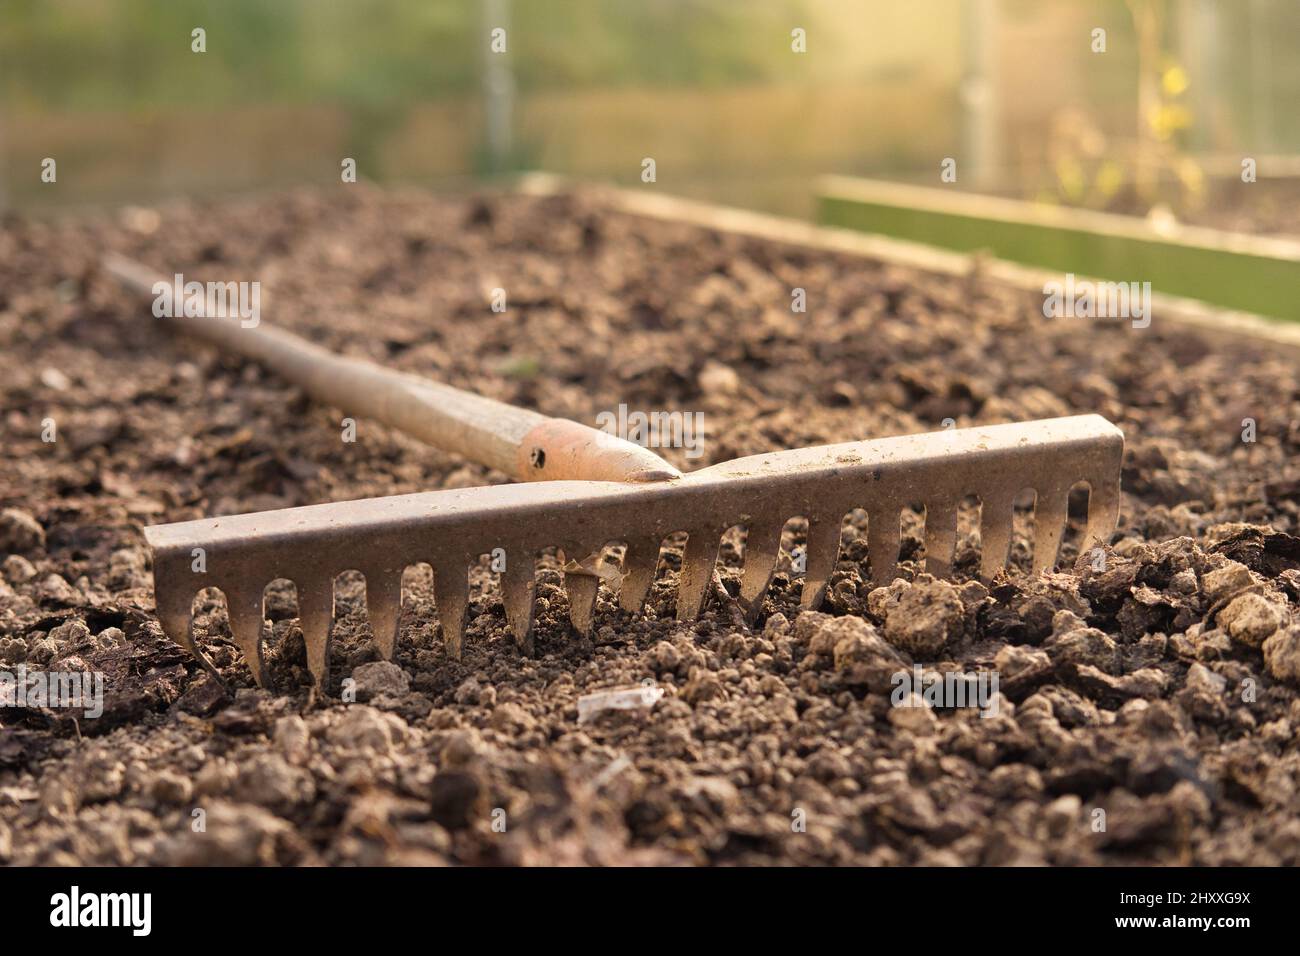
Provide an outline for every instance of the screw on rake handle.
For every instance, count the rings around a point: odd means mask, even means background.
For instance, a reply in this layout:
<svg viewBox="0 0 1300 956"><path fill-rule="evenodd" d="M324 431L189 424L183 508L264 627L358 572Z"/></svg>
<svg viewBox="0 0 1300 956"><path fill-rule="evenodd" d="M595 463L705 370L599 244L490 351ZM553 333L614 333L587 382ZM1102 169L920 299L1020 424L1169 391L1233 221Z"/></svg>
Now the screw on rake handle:
<svg viewBox="0 0 1300 956"><path fill-rule="evenodd" d="M237 318L183 315L184 309L171 310L182 313L162 320L179 330L267 367L317 400L381 422L443 450L480 463L522 481L563 480L653 481L681 477L674 467L644 447L567 419L552 418L417 376L386 369L369 361L337 355L290 333L260 324L246 328ZM156 286L171 287L171 280L125 257L110 253L103 259L104 270L131 291L156 295Z"/></svg>

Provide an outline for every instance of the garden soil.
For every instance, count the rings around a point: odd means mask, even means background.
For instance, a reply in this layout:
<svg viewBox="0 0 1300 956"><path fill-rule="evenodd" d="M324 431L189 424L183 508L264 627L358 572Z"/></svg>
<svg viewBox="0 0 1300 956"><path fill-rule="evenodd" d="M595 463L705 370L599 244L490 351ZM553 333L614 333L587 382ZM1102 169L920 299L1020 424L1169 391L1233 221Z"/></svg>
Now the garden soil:
<svg viewBox="0 0 1300 956"><path fill-rule="evenodd" d="M541 199L504 195L448 198L349 185L333 191L46 219L6 218L0 231L0 668L103 674L103 715L9 702L0 709L0 862L12 864L1300 864L1300 372L1293 357L1249 340L1210 343L1155 314L1149 329L1090 319L1044 319L1041 298L971 274L953 278L613 212L594 191ZM268 373L171 334L143 299L124 294L96 265L110 249L187 278L260 281L262 319L337 350L587 424L616 408L703 414L703 454L664 450L684 470L769 450L1087 412L1102 413L1126 432L1121 524L1103 552L1075 553L1086 490L1073 494L1072 534L1056 573L1030 576L1031 496L1021 501L1010 571L982 585L974 503L964 510L954 582L923 575L923 517L908 512L898 580L870 587L861 513L849 516L838 568L819 613L798 610L800 521L791 522L775 584L753 628L736 608L741 532L727 534L718 586L699 622L681 625L672 617L680 549L668 543L644 614L624 614L603 590L590 639L573 633L556 559L540 570L535 656L522 657L510 636L488 561L475 568L463 659L444 654L427 567L408 569L397 658L380 662L365 619L363 579L349 571L338 583L332 683L322 695L310 687L291 583L268 581L266 641L277 693L256 689L230 638L221 594L205 590L195 604L196 634L230 686L229 695L159 630L143 525L319 502L503 482L505 478L362 419L344 442L344 410L319 406ZM1000 694L984 709L891 706L894 673L997 673ZM578 698L605 689L654 685L645 705L579 720Z"/></svg>

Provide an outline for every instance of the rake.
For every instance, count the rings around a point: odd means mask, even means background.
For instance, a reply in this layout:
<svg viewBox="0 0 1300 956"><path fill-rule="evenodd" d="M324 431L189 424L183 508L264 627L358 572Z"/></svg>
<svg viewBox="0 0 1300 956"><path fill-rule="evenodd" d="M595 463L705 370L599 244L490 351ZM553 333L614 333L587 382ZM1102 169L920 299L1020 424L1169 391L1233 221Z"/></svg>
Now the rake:
<svg viewBox="0 0 1300 956"><path fill-rule="evenodd" d="M670 534L687 533L675 605L678 620L694 620L705 605L724 531L740 525L746 530L738 604L751 624L758 616L778 561L783 527L794 516L808 520L800 607L818 608L837 563L843 516L858 508L868 512L867 552L872 582L891 582L899 556L901 510L918 503L924 507L926 570L939 577L951 576L959 503L972 494L980 500L981 576L990 580L1009 559L1014 503L1027 488L1035 491L1033 570L1053 569L1065 529L1070 488L1082 482L1089 487L1088 515L1080 550L1106 543L1118 520L1123 433L1101 416L1087 415L960 429L759 454L684 474L646 448L577 422L549 417L365 361L337 355L281 330L216 317L175 317L165 322L263 365L324 403L373 418L442 449L501 471L519 484L437 491L306 506L147 527L158 617L166 634L193 654L219 682L221 677L195 641L191 611L196 592L212 586L224 592L232 635L259 686L271 686L262 648L265 585L276 578L294 582L308 667L319 688L327 684L335 576L352 569L364 575L367 612L377 648L386 660L394 655L401 607L403 569L423 561L434 570L434 598L447 654L459 660L469 601L469 570L482 554L505 554L500 586L507 620L521 651L531 654L536 560L548 548L585 559L564 565L571 621L578 633L590 633L600 580L594 557L609 545L624 547L621 574L612 576L619 604L626 612L639 613L655 578L661 544ZM128 288L142 294L171 281L130 260L110 255L104 269ZM203 549L205 573L193 571L196 549Z"/></svg>

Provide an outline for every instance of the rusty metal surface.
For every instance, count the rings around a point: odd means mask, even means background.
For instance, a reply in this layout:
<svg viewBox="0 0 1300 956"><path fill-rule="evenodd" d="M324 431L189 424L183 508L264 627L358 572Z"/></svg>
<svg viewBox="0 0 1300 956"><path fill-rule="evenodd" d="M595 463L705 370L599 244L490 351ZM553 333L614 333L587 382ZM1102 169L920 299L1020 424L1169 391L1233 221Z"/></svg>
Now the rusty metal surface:
<svg viewBox="0 0 1300 956"><path fill-rule="evenodd" d="M873 581L888 582L898 560L901 509L912 504L925 505L927 569L940 576L951 574L958 503L969 494L981 499L982 574L988 578L1005 565L1011 536L1013 502L1025 488L1036 491L1034 570L1053 567L1066 524L1068 491L1080 481L1091 488L1083 549L1106 539L1117 525L1123 435L1101 416L1086 415L1015 424L979 427L776 452L739 459L668 480L642 483L558 481L451 490L351 501L155 526L144 531L153 553L157 611L165 631L216 673L192 639L191 606L199 589L216 586L226 595L233 634L260 685L269 686L261 645L264 587L278 577L295 582L310 671L320 685L326 681L335 576L352 569L365 575L370 622L382 654L391 658L397 637L402 570L421 561L433 567L435 600L447 650L458 657L468 605L468 570L477 557L504 548L507 569L501 576L504 604L517 640L528 647L536 557L542 550L558 546L569 556L591 555L611 542L626 545L619 601L624 610L638 611L653 582L661 541L675 531L689 534L678 591L678 618L692 620L704 606L723 532L738 524L748 529L740 598L751 618L757 614L776 565L782 526L793 516L810 522L801 606L817 608L836 564L843 515L856 508L868 512L868 551ZM575 627L589 630L599 581L589 574L566 575ZM192 570L195 548L205 550L206 574Z"/></svg>

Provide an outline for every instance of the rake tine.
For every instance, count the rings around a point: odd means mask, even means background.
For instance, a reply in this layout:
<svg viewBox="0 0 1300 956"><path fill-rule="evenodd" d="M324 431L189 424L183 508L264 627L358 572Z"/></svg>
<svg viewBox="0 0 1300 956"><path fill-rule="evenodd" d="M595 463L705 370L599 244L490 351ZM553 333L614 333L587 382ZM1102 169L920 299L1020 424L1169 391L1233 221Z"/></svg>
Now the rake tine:
<svg viewBox="0 0 1300 956"><path fill-rule="evenodd" d="M1106 545L1111 533L1117 525L1120 501L1118 488L1104 484L1099 485L1094 483L1090 488L1088 518L1080 553L1086 553L1094 548Z"/></svg>
<svg viewBox="0 0 1300 956"><path fill-rule="evenodd" d="M784 521L778 518L752 527L746 533L744 563L740 588L740 602L747 622L752 624L761 610L764 596L768 589L779 559L780 547Z"/></svg>
<svg viewBox="0 0 1300 956"><path fill-rule="evenodd" d="M233 638L241 650L258 686L272 691L272 683L264 658L261 633L264 622L264 595L260 588L236 586L226 590L228 616Z"/></svg>
<svg viewBox="0 0 1300 956"><path fill-rule="evenodd" d="M708 529L702 528L688 532L688 539L682 562L679 584L677 615L678 621L690 621L696 619L701 612L713 579L713 572L720 548L720 534Z"/></svg>
<svg viewBox="0 0 1300 956"><path fill-rule="evenodd" d="M367 610L375 643L384 660L393 660L400 623L402 569L374 568L365 572Z"/></svg>
<svg viewBox="0 0 1300 956"><path fill-rule="evenodd" d="M877 586L888 585L893 579L901 547L901 518L900 509L894 505L870 511L868 527L868 554L872 583Z"/></svg>
<svg viewBox="0 0 1300 956"><path fill-rule="evenodd" d="M595 603L597 596L600 579L597 575L584 572L565 572L564 581L570 604L570 620L575 630L583 637L589 636L592 629Z"/></svg>
<svg viewBox="0 0 1300 956"><path fill-rule="evenodd" d="M638 613L643 606L648 593L654 582L660 549L660 539L650 539L639 543L629 542L623 560L624 576L619 592L620 608L629 613Z"/></svg>
<svg viewBox="0 0 1300 956"><path fill-rule="evenodd" d="M945 500L926 502L925 529L926 571L937 577L947 577L951 575L956 539L957 510L955 501Z"/></svg>
<svg viewBox="0 0 1300 956"><path fill-rule="evenodd" d="M981 577L987 584L1006 566L1012 537L1013 523L1014 496L1003 493L990 495L981 499L980 517L981 539Z"/></svg>
<svg viewBox="0 0 1300 956"><path fill-rule="evenodd" d="M460 660L465 623L468 607L468 573L465 565L448 563L436 567L434 574L434 595L447 654L456 660Z"/></svg>
<svg viewBox="0 0 1300 956"><path fill-rule="evenodd" d="M806 568L800 602L801 609L814 610L820 606L830 579L837 564L842 518L838 516L810 516L805 550Z"/></svg>
<svg viewBox="0 0 1300 956"><path fill-rule="evenodd" d="M323 690L328 686L331 628L334 609L333 588L333 578L326 577L322 580L298 586L297 593L299 624L304 640L308 668L317 687ZM369 604L369 589L366 597Z"/></svg>
<svg viewBox="0 0 1300 956"><path fill-rule="evenodd" d="M507 555L505 567L501 574L500 583L506 616L517 644L522 654L532 654L533 646L531 631L534 617L534 601L536 585L536 559L530 555Z"/></svg>
<svg viewBox="0 0 1300 956"><path fill-rule="evenodd" d="M1035 505L1035 540L1032 567L1034 572L1050 571L1055 568L1062 539L1068 518L1068 489L1054 484L1049 484L1038 492Z"/></svg>

